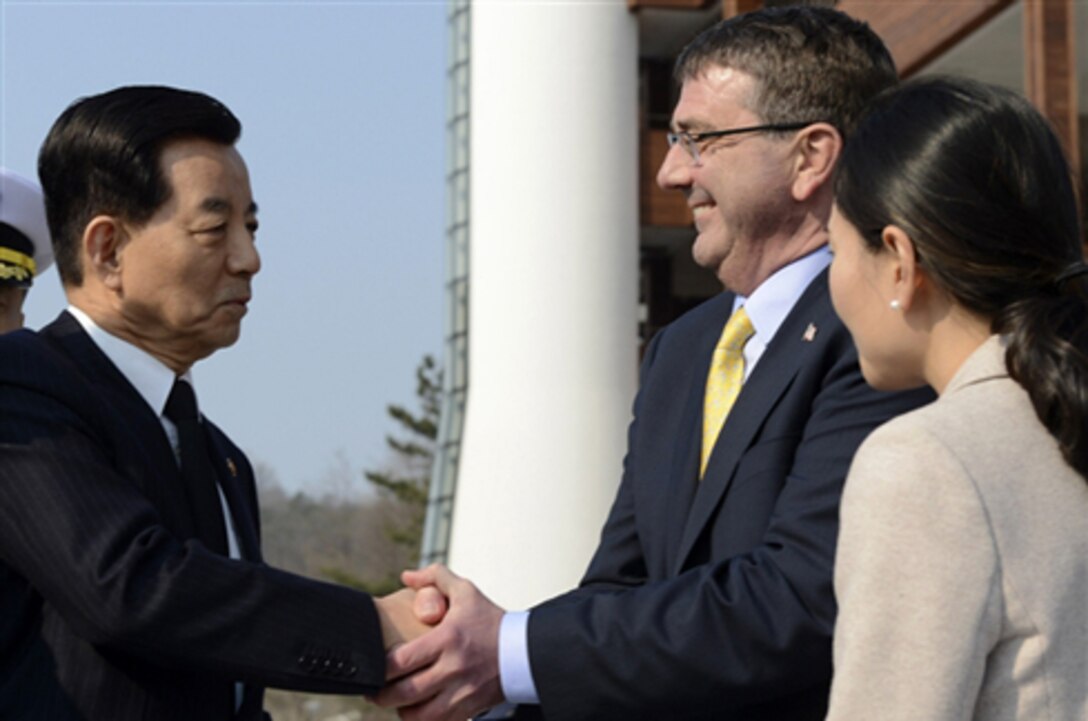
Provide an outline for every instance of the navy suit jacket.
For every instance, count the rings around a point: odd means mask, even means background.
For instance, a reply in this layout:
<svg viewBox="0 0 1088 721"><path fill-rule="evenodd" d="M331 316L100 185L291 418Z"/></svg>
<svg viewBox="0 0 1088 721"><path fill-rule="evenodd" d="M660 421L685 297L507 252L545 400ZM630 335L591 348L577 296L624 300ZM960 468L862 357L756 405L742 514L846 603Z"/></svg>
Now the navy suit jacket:
<svg viewBox="0 0 1088 721"><path fill-rule="evenodd" d="M638 719L817 721L825 715L831 675L831 636L835 614L832 575L841 488L854 451L870 431L889 418L932 399L929 391L897 394L875 392L862 380L852 339L831 308L825 270L810 284L772 339L742 389L713 449L704 478L698 481L704 387L713 349L733 307L734 295L726 293L705 302L662 330L651 342L644 360L620 489L581 587L533 609L528 626L530 661L542 706L520 712L523 718L541 714L549 720L631 721Z"/></svg>
<svg viewBox="0 0 1088 721"><path fill-rule="evenodd" d="M0 337L0 718L10 721L168 721L259 720L264 686L347 693L371 693L383 684L384 662L380 628L372 600L364 594L279 571L261 562L255 485L249 461L216 426L205 422L220 482L231 509L242 557L236 561L214 553L194 539L195 529L175 458L157 415L68 313L39 332L21 331ZM235 714L234 682L247 684L242 708Z"/></svg>

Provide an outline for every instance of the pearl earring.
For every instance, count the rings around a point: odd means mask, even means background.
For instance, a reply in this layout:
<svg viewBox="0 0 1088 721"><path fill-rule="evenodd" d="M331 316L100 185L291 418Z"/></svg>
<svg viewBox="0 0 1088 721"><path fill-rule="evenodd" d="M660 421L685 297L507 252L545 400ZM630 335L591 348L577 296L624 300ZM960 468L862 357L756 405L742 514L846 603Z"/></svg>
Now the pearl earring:
<svg viewBox="0 0 1088 721"><path fill-rule="evenodd" d="M889 306L892 310L898 311L901 307L900 301L898 299L894 299L890 301Z"/></svg>

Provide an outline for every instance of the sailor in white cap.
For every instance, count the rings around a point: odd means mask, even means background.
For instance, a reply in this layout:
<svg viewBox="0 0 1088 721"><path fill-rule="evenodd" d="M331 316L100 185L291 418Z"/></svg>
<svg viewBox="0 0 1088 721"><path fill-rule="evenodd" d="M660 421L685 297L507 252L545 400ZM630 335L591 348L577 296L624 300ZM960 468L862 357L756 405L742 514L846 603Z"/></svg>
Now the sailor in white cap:
<svg viewBox="0 0 1088 721"><path fill-rule="evenodd" d="M53 251L47 224L42 190L37 182L0 167L0 334L23 327L23 303L34 278L50 266L53 260Z"/></svg>

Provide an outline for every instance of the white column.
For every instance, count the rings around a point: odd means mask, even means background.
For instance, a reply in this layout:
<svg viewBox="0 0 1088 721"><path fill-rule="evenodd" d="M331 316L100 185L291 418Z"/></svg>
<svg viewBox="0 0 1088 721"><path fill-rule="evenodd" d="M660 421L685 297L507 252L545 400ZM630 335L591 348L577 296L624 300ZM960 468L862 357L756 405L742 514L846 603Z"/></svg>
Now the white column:
<svg viewBox="0 0 1088 721"><path fill-rule="evenodd" d="M521 608L573 587L585 570L619 482L627 426L637 382L638 171L637 114L637 27L623 0L600 2L507 1L472 4L469 367L468 400L450 547L450 567L473 580L497 602L509 608Z"/></svg>

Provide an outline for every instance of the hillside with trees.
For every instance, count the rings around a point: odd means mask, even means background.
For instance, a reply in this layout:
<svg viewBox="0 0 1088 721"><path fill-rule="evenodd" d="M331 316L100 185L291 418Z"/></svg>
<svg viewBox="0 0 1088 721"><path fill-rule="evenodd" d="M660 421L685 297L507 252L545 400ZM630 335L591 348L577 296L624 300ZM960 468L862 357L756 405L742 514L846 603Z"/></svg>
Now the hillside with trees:
<svg viewBox="0 0 1088 721"><path fill-rule="evenodd" d="M382 468L360 471L352 469L343 457L338 458L319 492L289 494L268 465L255 464L261 511L263 553L268 564L317 579L339 583L380 595L399 588L399 571L417 565L439 416L442 375L433 358L425 355L417 369L416 408L412 410L393 404L386 409L397 430L386 438L390 456ZM379 709L360 698L317 695L269 690L265 705L275 721L373 721L396 718L395 714Z"/></svg>

